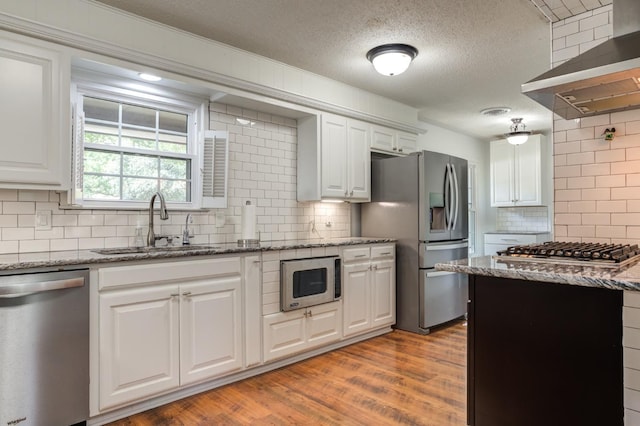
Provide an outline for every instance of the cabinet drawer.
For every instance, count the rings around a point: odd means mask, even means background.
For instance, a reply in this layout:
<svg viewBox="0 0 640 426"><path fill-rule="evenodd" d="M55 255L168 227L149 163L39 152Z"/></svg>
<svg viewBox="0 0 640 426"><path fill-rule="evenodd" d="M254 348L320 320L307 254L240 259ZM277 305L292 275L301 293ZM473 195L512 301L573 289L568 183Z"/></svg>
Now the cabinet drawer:
<svg viewBox="0 0 640 426"><path fill-rule="evenodd" d="M537 235L527 234L484 234L484 240L485 244L491 244L514 245L529 244L537 242Z"/></svg>
<svg viewBox="0 0 640 426"><path fill-rule="evenodd" d="M199 277L233 275L241 275L241 263L239 257L203 260L193 261L180 261L160 263L154 263L100 268L98 274L99 290L110 288L128 286L149 283L169 282L188 278L192 280Z"/></svg>
<svg viewBox="0 0 640 426"><path fill-rule="evenodd" d="M343 250L343 261L346 262L364 260L368 260L371 255L370 251L370 247L361 247L357 248L351 248Z"/></svg>
<svg viewBox="0 0 640 426"><path fill-rule="evenodd" d="M391 258L395 258L395 247L392 245L384 245L382 246L375 246L371 247L371 259Z"/></svg>

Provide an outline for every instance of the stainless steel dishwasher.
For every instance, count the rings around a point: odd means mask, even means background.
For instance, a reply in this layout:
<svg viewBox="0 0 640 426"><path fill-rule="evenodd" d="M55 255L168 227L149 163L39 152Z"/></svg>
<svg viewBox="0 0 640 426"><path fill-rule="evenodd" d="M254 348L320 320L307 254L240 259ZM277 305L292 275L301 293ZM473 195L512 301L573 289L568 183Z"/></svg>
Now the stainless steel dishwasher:
<svg viewBox="0 0 640 426"><path fill-rule="evenodd" d="M0 274L0 425L70 425L85 422L89 413L89 273L87 269L49 271L41 270L17 274L5 272Z"/></svg>

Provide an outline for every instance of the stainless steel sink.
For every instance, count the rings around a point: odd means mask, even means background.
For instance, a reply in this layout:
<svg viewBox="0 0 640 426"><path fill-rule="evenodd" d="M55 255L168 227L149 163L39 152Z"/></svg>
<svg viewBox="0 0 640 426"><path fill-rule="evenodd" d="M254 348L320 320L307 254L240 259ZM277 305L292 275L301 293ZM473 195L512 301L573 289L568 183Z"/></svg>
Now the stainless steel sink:
<svg viewBox="0 0 640 426"><path fill-rule="evenodd" d="M108 255L131 254L150 253L165 252L207 250L217 249L220 247L205 245L186 245L182 246L169 246L147 247L122 247L118 248L96 249L91 251L99 254Z"/></svg>

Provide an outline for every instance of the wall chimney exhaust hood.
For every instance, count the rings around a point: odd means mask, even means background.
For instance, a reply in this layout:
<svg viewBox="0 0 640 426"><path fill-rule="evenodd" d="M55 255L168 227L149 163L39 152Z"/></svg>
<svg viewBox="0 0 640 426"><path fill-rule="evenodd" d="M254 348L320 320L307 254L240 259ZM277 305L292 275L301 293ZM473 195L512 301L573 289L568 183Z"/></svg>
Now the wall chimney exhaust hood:
<svg viewBox="0 0 640 426"><path fill-rule="evenodd" d="M640 0L613 0L613 25L614 37L522 85L522 92L531 98L565 119L573 119L613 112L640 108Z"/></svg>

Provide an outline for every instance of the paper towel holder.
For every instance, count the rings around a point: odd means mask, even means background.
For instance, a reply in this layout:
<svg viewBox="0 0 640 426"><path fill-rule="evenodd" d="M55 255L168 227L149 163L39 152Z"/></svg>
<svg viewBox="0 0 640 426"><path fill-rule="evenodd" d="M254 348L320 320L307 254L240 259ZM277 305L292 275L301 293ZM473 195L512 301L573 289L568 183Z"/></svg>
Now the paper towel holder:
<svg viewBox="0 0 640 426"><path fill-rule="evenodd" d="M253 248L258 247L260 246L260 242L259 238L257 239L239 239L238 238L237 243L239 247L248 248ZM251 205L251 201L246 201L246 205ZM259 230L258 232L257 230L258 234L259 236ZM243 215L243 219L244 221L244 217ZM254 233L256 232L251 232Z"/></svg>

